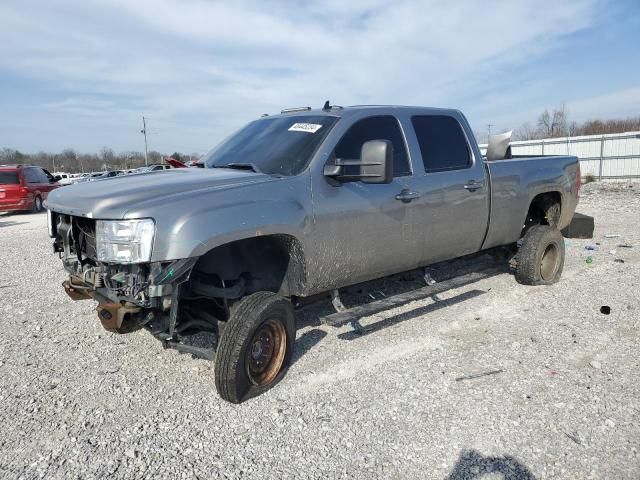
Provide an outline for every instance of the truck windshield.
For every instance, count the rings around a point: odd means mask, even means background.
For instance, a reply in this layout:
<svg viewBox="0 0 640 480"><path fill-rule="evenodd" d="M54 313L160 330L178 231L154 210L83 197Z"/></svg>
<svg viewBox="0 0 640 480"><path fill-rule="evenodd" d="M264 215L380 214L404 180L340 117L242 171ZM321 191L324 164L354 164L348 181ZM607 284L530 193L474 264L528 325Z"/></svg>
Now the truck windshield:
<svg viewBox="0 0 640 480"><path fill-rule="evenodd" d="M289 176L296 175L306 168L314 152L329 132L339 117L324 115L299 116L267 118L253 121L224 141L202 159L207 168L241 168L263 173Z"/></svg>

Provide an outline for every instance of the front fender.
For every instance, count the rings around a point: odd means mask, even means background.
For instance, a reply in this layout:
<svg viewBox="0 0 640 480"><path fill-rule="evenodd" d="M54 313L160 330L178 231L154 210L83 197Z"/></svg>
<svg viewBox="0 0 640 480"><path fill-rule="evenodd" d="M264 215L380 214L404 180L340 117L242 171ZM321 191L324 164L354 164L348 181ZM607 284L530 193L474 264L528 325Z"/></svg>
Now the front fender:
<svg viewBox="0 0 640 480"><path fill-rule="evenodd" d="M276 201L247 201L205 211L192 212L181 217L165 235L157 234L153 252L153 260L157 261L196 257L200 256L218 246L238 240L272 234L286 234L302 240L309 227L311 217L304 205L295 201L274 200Z"/></svg>

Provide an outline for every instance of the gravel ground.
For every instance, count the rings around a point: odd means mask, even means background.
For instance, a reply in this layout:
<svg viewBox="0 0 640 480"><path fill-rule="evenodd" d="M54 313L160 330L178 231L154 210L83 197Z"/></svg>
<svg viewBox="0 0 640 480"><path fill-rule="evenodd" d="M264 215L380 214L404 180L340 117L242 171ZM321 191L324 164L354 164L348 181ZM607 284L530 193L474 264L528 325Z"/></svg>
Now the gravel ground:
<svg viewBox="0 0 640 480"><path fill-rule="evenodd" d="M103 331L95 315L93 301L72 302L59 286L65 277L60 261L51 252L44 215L0 215L0 324L5 328L0 340L0 477L5 478L391 478L569 478L640 478L640 353L637 345L640 335L640 183L586 184L578 211L596 216L594 240L569 240L563 281L551 287L523 287L507 272L439 296L440 302L425 298L362 320L364 335L355 335L349 325L338 329L320 326L318 316L330 312L327 301L300 310L296 360L285 379L269 393L238 406L222 402L215 393L212 363L162 348L160 343L142 331L122 337ZM389 294L418 284L409 276L397 276L345 295L347 305L362 296ZM458 377L497 370L502 372L465 380ZM474 261L454 263L448 267L473 266ZM611 306L610 316L599 313L602 305ZM597 246L594 252L585 251L587 243ZM604 234L620 234L620 238L605 238ZM633 244L633 248L616 247L621 243Z"/></svg>

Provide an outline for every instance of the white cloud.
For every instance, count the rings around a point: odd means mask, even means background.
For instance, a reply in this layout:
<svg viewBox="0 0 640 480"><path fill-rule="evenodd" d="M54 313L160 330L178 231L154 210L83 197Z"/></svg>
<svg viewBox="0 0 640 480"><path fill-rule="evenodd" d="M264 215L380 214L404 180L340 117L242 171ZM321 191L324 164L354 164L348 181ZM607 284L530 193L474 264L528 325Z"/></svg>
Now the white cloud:
<svg viewBox="0 0 640 480"><path fill-rule="evenodd" d="M41 82L55 98L43 103L47 110L63 114L101 118L114 128L117 122L125 129L137 128L139 114L148 113L163 132L155 140L159 149L205 150L225 133L258 114L298 104L320 105L327 97L339 104L366 103L449 104L456 107L456 92L485 88L487 79L502 75L553 48L559 38L589 26L597 14L595 0L484 2L468 0L454 2L398 0L394 2L330 0L326 2L256 1L219 2L200 0L31 1L10 0L0 5L0 70ZM96 147L110 142L104 138L92 140ZM113 142L131 141L129 132ZM69 137L65 145L74 146L75 138ZM133 145L115 145L127 149Z"/></svg>
<svg viewBox="0 0 640 480"><path fill-rule="evenodd" d="M637 117L640 112L640 87L626 89L620 90L605 94L570 102L566 105L571 118L580 121L596 118L614 118Z"/></svg>

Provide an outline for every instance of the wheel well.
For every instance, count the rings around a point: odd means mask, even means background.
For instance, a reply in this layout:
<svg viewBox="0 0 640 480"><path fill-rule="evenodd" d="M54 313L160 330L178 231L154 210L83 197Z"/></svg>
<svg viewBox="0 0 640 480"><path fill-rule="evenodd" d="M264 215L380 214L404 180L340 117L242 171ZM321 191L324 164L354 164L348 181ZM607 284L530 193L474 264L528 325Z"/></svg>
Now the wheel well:
<svg viewBox="0 0 640 480"><path fill-rule="evenodd" d="M303 288L306 278L306 271L304 257L301 245L297 239L289 235L269 235L238 240L216 247L200 257L194 268L197 273L216 277L224 282L232 282L242 279L246 289L244 295L259 291L272 291L285 296L298 295Z"/></svg>
<svg viewBox="0 0 640 480"><path fill-rule="evenodd" d="M533 225L557 225L560 219L561 209L561 196L559 192L547 192L536 195L531 201L524 224L522 235Z"/></svg>

